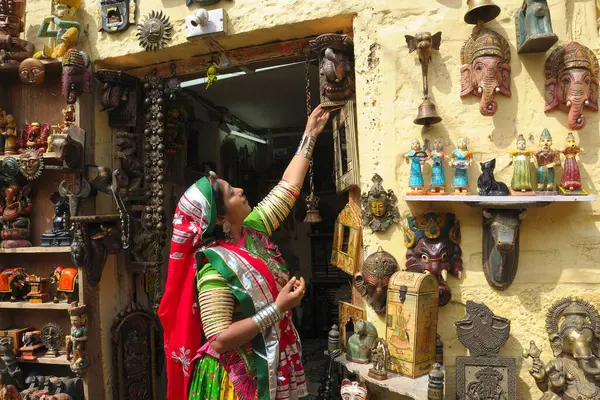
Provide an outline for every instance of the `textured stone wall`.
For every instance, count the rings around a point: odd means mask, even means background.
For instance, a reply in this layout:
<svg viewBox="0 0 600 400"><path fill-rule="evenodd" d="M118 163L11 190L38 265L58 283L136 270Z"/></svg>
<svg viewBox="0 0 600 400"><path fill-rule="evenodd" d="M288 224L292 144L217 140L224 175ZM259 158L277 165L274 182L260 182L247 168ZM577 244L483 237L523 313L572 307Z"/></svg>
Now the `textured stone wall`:
<svg viewBox="0 0 600 400"><path fill-rule="evenodd" d="M512 98L498 97L498 113L493 117L480 116L477 98L460 99L460 48L474 28L461 20L466 9L465 0L371 0L239 0L221 2L229 17L229 36L219 39L224 47L232 48L344 29L353 32L355 41L361 189L366 190L375 171L383 177L385 188L393 189L400 198L407 190L409 167L400 156L408 150L411 138L443 138L447 151L452 150L459 135L468 136L476 162L498 156L497 178L510 181L511 168L504 169L509 161L506 153L513 148L518 133L536 141L544 126L553 134L556 147L561 146L568 131L565 112L544 113L544 54L517 55L513 14L522 0L497 0L503 11L498 18L486 25L508 38L511 48ZM512 319L512 337L500 354L517 358L519 399L540 398L539 393L528 373L530 361L522 361L521 353L532 338L543 349L542 360L547 361L551 354L544 327L545 310L555 300L566 295L580 295L600 307L600 273L595 261L600 259L600 202L579 204L559 204L531 210L522 225L519 270L513 284L504 292L493 290L487 284L481 268L481 211L459 203L433 204L435 211L454 211L461 222L463 238L462 244L465 272L462 280L448 278L454 300L440 312L438 329L445 344L445 363L447 367L447 398L454 399L455 357L467 353L456 338L453 322L463 316L465 302L470 299L485 303L497 314ZM169 48L155 54L140 54L134 27L122 34L113 36L97 32L97 0L86 0L81 13L87 33L82 40L94 59L122 66L138 66L153 62L180 59L206 51L201 43L186 43L183 18L189 12L182 0L144 0L138 5L137 22L152 9L164 9L175 26L175 34ZM421 73L416 55L408 53L403 35L422 31L443 32L440 52L435 52L430 68L430 82L433 99L444 121L425 132L412 123L421 99ZM595 50L599 47L594 0L549 0L554 30L562 40L576 40ZM587 126L576 135L587 152L580 157L583 183L594 194L599 184L599 115L587 112ZM380 235L364 234L367 255L380 244L403 264L405 259L402 233L399 225ZM49 12L49 0L28 0L26 37L40 46L42 42L34 39L41 18ZM400 200L401 212L425 210L427 205L412 206ZM110 151L97 129L98 152ZM471 168L471 187L474 191L478 170L477 164ZM382 334L384 324L369 311L369 318L377 323ZM107 117L97 114L97 121Z"/></svg>

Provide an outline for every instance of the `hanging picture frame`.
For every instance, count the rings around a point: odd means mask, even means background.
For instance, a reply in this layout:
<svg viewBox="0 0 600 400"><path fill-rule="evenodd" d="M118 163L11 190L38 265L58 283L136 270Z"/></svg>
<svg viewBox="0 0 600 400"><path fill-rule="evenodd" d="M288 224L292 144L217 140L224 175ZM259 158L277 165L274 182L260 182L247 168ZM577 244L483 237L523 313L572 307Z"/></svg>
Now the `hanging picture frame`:
<svg viewBox="0 0 600 400"><path fill-rule="evenodd" d="M339 321L340 343L340 349L345 353L347 349L347 341L353 332L349 331L349 329L353 331L353 326L357 319L366 320L366 314L364 310L352 304L346 302L340 301L339 304Z"/></svg>
<svg viewBox="0 0 600 400"><path fill-rule="evenodd" d="M361 247L362 231L360 209L354 201L350 200L337 217L334 230L333 246L330 264L353 276L356 272L357 265Z"/></svg>
<svg viewBox="0 0 600 400"><path fill-rule="evenodd" d="M359 186L360 181L359 170L356 113L356 104L354 100L349 100L341 110L339 114L332 119L333 126L334 152L335 166L335 180L337 193L341 193L346 191L355 186Z"/></svg>

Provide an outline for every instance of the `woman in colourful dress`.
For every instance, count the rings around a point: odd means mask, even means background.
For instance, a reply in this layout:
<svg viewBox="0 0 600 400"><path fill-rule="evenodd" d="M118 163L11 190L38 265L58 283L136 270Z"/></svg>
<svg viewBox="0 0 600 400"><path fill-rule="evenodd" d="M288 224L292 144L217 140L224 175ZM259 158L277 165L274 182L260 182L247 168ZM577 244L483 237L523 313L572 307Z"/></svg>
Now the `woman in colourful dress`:
<svg viewBox="0 0 600 400"><path fill-rule="evenodd" d="M443 151L443 147L442 140L439 138L434 140L434 150L430 153L429 158L431 158L433 162L432 171L432 178L430 191L434 194L445 194L445 180L443 162L447 155Z"/></svg>
<svg viewBox="0 0 600 400"><path fill-rule="evenodd" d="M468 143L466 137L459 137L457 143L457 148L451 154L451 165L454 169L453 187L456 194L466 193L468 189L468 169L472 161L472 154L468 149L467 145Z"/></svg>
<svg viewBox="0 0 600 400"><path fill-rule="evenodd" d="M526 141L522 134L517 137L517 149L509 153L512 158L513 156L514 165L514 169L511 184L511 186L514 191L521 192L532 191L532 185L530 163L532 155L532 152L526 149Z"/></svg>
<svg viewBox="0 0 600 400"><path fill-rule="evenodd" d="M409 182L409 187L412 189L413 193L423 191L424 185L422 170L422 165L427 157L428 157L426 153L422 148L419 140L414 138L411 142L411 150L404 155L407 163L411 162L411 168Z"/></svg>
<svg viewBox="0 0 600 400"><path fill-rule="evenodd" d="M561 152L565 157L564 169L561 181L561 187L567 191L581 190L581 182L580 173L576 158L577 154L584 151L584 149L576 145L574 135L570 132L566 138L567 143L565 148L561 149Z"/></svg>
<svg viewBox="0 0 600 400"><path fill-rule="evenodd" d="M252 400L301 399L308 395L302 362L300 340L291 319L291 309L299 304L305 292L304 279L289 278L284 259L269 238L289 213L299 195L317 138L328 121L330 112L318 106L310 116L301 142L281 181L255 209L251 210L242 189L235 188L212 173L191 186L180 199L174 218L167 283L158 314L163 325L168 377L167 400Z"/></svg>

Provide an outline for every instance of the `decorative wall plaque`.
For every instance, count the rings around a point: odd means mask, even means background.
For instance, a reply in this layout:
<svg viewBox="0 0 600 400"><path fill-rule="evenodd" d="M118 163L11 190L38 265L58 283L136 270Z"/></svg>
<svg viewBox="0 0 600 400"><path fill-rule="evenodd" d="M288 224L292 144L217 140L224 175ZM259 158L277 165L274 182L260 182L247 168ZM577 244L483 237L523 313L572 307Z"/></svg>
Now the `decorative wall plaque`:
<svg viewBox="0 0 600 400"><path fill-rule="evenodd" d="M337 193L345 192L352 187L359 186L360 182L359 163L357 136L356 113L356 102L353 100L347 102L343 109L332 119L333 127L334 150L335 160L335 177Z"/></svg>
<svg viewBox="0 0 600 400"><path fill-rule="evenodd" d="M378 232L385 231L393 224L399 222L400 217L397 205L397 198L391 189L386 192L382 185L382 178L376 173L372 179L373 185L368 193L363 193L361 197L362 211L361 213L362 217L363 225L370 227L373 232Z"/></svg>
<svg viewBox="0 0 600 400"><path fill-rule="evenodd" d="M366 319L366 314L364 310L347 302L339 301L339 320L340 342L340 346L341 350L345 352L347 349L347 341L349 337L347 334L347 326L350 326L353 330L354 321Z"/></svg>
<svg viewBox="0 0 600 400"><path fill-rule="evenodd" d="M351 275L355 274L358 261L360 254L362 235L362 231L359 208L351 199L338 216L335 225L332 254L331 259L331 264Z"/></svg>
<svg viewBox="0 0 600 400"><path fill-rule="evenodd" d="M101 10L100 15L100 30L109 33L114 33L121 32L127 29L129 25L135 23L135 15L136 5L135 0L100 0L100 6Z"/></svg>
<svg viewBox="0 0 600 400"><path fill-rule="evenodd" d="M172 39L172 35L173 27L168 16L164 15L162 11L151 11L151 13L145 16L142 24L138 24L138 32L136 35L138 38L140 46L144 48L147 51L157 51L157 50L165 47L167 43Z"/></svg>

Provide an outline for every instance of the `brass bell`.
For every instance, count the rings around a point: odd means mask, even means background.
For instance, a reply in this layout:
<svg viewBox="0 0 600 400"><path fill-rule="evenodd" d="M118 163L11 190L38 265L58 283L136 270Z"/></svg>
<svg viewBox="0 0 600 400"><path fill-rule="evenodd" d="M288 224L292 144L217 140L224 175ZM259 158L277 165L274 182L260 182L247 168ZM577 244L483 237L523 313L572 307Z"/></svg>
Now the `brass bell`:
<svg viewBox="0 0 600 400"><path fill-rule="evenodd" d="M414 122L415 124L427 126L438 123L442 121L442 119L437 113L435 105L427 98L425 98L418 108L418 114Z"/></svg>
<svg viewBox="0 0 600 400"><path fill-rule="evenodd" d="M495 5L492 0L467 0L468 10L464 16L464 20L466 23L475 25L479 22L486 22L490 21L494 19L499 15L501 10L499 6Z"/></svg>
<svg viewBox="0 0 600 400"><path fill-rule="evenodd" d="M318 208L318 204L320 199L311 192L306 198L307 212L304 221L306 223L319 223L323 221L319 213Z"/></svg>

